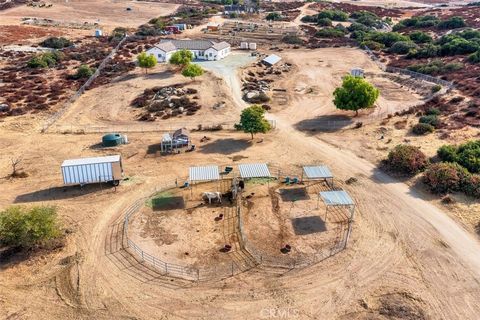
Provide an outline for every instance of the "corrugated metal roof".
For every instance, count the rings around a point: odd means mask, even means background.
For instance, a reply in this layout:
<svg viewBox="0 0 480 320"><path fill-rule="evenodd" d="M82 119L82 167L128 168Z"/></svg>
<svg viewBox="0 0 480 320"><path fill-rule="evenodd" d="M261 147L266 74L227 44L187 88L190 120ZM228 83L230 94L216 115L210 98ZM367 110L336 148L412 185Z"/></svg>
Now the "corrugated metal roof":
<svg viewBox="0 0 480 320"><path fill-rule="evenodd" d="M113 156L96 157L86 158L72 159L66 160L62 163L62 167L69 166L82 165L93 164L104 163L119 162L120 160L120 155L111 155Z"/></svg>
<svg viewBox="0 0 480 320"><path fill-rule="evenodd" d="M322 199L327 206L345 206L354 205L353 201L347 192L343 190L338 190L340 191L329 191L321 192L319 193L322 198Z"/></svg>
<svg viewBox="0 0 480 320"><path fill-rule="evenodd" d="M207 40L163 40L158 43L154 46L165 52L170 52L182 49L193 50L206 50L210 48L213 48L218 51L226 48L230 47L230 44L224 41L218 43L213 41Z"/></svg>
<svg viewBox="0 0 480 320"><path fill-rule="evenodd" d="M267 57L263 59L263 61L271 65L273 65L279 62L282 58L274 54L272 54Z"/></svg>
<svg viewBox="0 0 480 320"><path fill-rule="evenodd" d="M241 178L254 178L271 177L270 171L269 170L267 164L263 163L256 163L254 164L239 164L238 167L240 174Z"/></svg>
<svg viewBox="0 0 480 320"><path fill-rule="evenodd" d="M189 177L191 182L196 181L203 181L220 180L219 166L199 166L197 167L190 167L189 170Z"/></svg>
<svg viewBox="0 0 480 320"><path fill-rule="evenodd" d="M172 140L172 138L169 133L164 133L166 134L163 134L162 138L162 142L171 142Z"/></svg>
<svg viewBox="0 0 480 320"><path fill-rule="evenodd" d="M219 43L214 43L212 47L214 49L218 51L225 49L230 47L230 44L224 41L223 41Z"/></svg>
<svg viewBox="0 0 480 320"><path fill-rule="evenodd" d="M321 165L317 166L304 166L303 169L306 177L310 179L318 179L333 178L333 176L330 170L327 166Z"/></svg>

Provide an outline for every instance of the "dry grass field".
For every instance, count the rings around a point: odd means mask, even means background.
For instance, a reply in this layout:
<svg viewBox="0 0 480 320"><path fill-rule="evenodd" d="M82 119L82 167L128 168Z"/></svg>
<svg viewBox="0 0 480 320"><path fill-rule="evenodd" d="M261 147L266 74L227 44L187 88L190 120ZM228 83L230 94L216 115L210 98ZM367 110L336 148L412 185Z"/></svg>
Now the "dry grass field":
<svg viewBox="0 0 480 320"><path fill-rule="evenodd" d="M116 27L136 27L155 17L171 14L180 6L176 4L153 2L142 2L127 0L118 0L98 1L90 0L86 1L76 0L63 1L56 0L47 2L54 5L49 8L45 8L21 6L5 10L0 12L0 25L17 25L21 23L21 19L27 17L49 19L66 23L97 23L107 31L111 30ZM127 11L128 8L132 9Z"/></svg>

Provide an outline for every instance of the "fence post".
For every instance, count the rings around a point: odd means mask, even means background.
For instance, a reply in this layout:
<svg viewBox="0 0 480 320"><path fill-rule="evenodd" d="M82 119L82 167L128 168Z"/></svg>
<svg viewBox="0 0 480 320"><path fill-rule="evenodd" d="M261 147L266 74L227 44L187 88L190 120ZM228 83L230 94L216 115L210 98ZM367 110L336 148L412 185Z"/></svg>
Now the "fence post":
<svg viewBox="0 0 480 320"><path fill-rule="evenodd" d="M144 253L142 249L141 252L142 262L144 262Z"/></svg>

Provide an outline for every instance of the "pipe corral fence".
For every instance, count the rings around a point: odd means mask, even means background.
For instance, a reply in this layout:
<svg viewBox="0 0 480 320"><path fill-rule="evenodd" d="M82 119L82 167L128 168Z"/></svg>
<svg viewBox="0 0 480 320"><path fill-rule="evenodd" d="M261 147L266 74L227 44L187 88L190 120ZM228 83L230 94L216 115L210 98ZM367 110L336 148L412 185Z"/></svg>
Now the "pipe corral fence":
<svg viewBox="0 0 480 320"><path fill-rule="evenodd" d="M139 262L147 264L151 266L158 272L163 275L193 281L209 281L225 279L246 271L245 268L240 267L233 261L228 264L218 265L208 268L198 268L181 265L165 261L146 252L128 236L128 230L130 218L144 205L145 201L157 193L169 190L174 188L178 188L178 181L184 181L180 179L176 179L170 183L157 187L149 192L148 195L138 200L125 211L123 221L123 236L122 243L123 249L135 257ZM349 235L354 221L350 218L346 221L347 225L343 226L343 231L336 238L330 247L320 250L306 258L296 259L286 255L280 256L269 256L259 251L252 242L248 239L244 230L244 214L242 208L242 193L238 193L235 203L234 209L236 214L237 222L238 241L242 250L243 250L253 258L255 267L264 267L275 268L281 271L286 272L296 269L301 269L320 262L342 251L346 248ZM283 173L279 170L275 170L280 175L271 179L278 180Z"/></svg>

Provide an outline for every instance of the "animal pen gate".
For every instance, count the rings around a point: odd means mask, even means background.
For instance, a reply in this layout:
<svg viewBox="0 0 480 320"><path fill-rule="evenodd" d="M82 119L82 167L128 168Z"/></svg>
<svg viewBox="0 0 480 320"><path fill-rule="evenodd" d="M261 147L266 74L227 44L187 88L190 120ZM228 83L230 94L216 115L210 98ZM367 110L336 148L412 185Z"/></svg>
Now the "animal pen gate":
<svg viewBox="0 0 480 320"><path fill-rule="evenodd" d="M355 204L352 199L346 191L342 190L336 191L329 191L319 192L317 202L317 208L318 206L318 202L321 197L326 206L325 215L325 221L328 213L328 207L342 207L347 208L350 214L348 221L348 227L347 234L345 238L344 248L346 248L351 232L354 218L355 208Z"/></svg>

